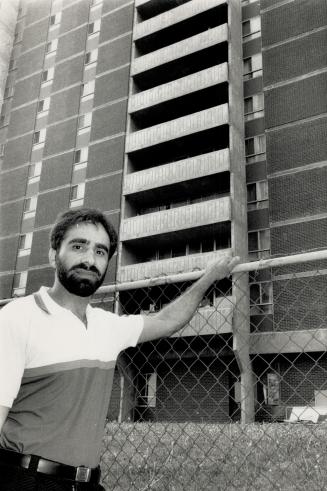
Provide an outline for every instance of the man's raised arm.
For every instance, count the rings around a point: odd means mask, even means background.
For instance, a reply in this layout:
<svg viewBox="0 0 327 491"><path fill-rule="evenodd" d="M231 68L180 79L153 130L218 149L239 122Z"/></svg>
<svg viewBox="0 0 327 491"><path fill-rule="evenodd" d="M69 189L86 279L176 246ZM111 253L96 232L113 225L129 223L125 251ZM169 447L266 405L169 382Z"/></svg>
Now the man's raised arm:
<svg viewBox="0 0 327 491"><path fill-rule="evenodd" d="M229 276L233 269L239 262L239 257L230 257L224 256L215 262L210 264L205 271L202 277L195 282L188 290L156 314L144 317L144 328L139 340L140 343L170 336L187 324L194 314L206 291L214 282Z"/></svg>

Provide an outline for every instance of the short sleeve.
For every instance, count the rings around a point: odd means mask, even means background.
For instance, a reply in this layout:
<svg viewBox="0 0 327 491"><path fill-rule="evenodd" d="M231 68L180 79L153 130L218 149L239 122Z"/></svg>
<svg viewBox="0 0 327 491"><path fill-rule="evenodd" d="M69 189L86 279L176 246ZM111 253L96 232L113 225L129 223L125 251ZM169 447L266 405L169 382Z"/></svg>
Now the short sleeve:
<svg viewBox="0 0 327 491"><path fill-rule="evenodd" d="M23 326L23 316L17 317L17 312L19 308L14 301L0 310L0 405L8 407L12 407L13 402L17 395L20 387L25 365L27 336L26 319Z"/></svg>
<svg viewBox="0 0 327 491"><path fill-rule="evenodd" d="M144 320L143 316L139 315L129 315L125 316L119 316L119 332L120 336L121 350L127 349L129 347L135 347L137 344L144 327Z"/></svg>

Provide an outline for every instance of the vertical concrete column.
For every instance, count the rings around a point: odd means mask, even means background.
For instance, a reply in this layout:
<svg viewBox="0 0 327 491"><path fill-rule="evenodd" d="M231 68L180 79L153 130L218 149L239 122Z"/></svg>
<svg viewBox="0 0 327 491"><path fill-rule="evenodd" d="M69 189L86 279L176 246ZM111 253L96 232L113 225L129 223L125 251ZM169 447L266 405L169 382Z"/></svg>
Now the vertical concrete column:
<svg viewBox="0 0 327 491"><path fill-rule="evenodd" d="M239 0L228 0L229 53L229 108L230 132L231 180L231 191L232 223L231 236L233 252L241 257L242 261L248 261L247 196L245 166L244 137L244 114L242 43L241 5ZM254 392L253 375L250 357L250 327L249 294L248 274L234 275L233 293L236 303L233 319L233 346L240 370L241 382L241 423L247 423L254 421Z"/></svg>

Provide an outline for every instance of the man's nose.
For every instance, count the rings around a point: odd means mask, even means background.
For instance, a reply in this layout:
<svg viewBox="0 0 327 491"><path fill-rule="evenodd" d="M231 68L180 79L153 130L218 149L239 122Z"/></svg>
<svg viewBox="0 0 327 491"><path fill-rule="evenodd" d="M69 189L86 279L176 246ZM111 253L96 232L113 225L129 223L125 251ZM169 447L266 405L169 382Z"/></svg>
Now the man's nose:
<svg viewBox="0 0 327 491"><path fill-rule="evenodd" d="M93 250L92 249L88 249L85 253L84 259L83 257L85 263L89 265L87 266L93 266L95 263L95 255Z"/></svg>

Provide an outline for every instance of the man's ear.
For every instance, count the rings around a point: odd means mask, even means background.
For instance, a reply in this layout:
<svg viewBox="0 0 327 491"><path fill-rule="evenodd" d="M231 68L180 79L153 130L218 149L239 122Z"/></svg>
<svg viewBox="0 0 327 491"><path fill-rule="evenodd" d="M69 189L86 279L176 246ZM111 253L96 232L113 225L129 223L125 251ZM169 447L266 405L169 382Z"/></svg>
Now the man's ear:
<svg viewBox="0 0 327 491"><path fill-rule="evenodd" d="M51 266L55 269L56 267L56 255L57 251L52 248L50 248L49 253L49 262Z"/></svg>

